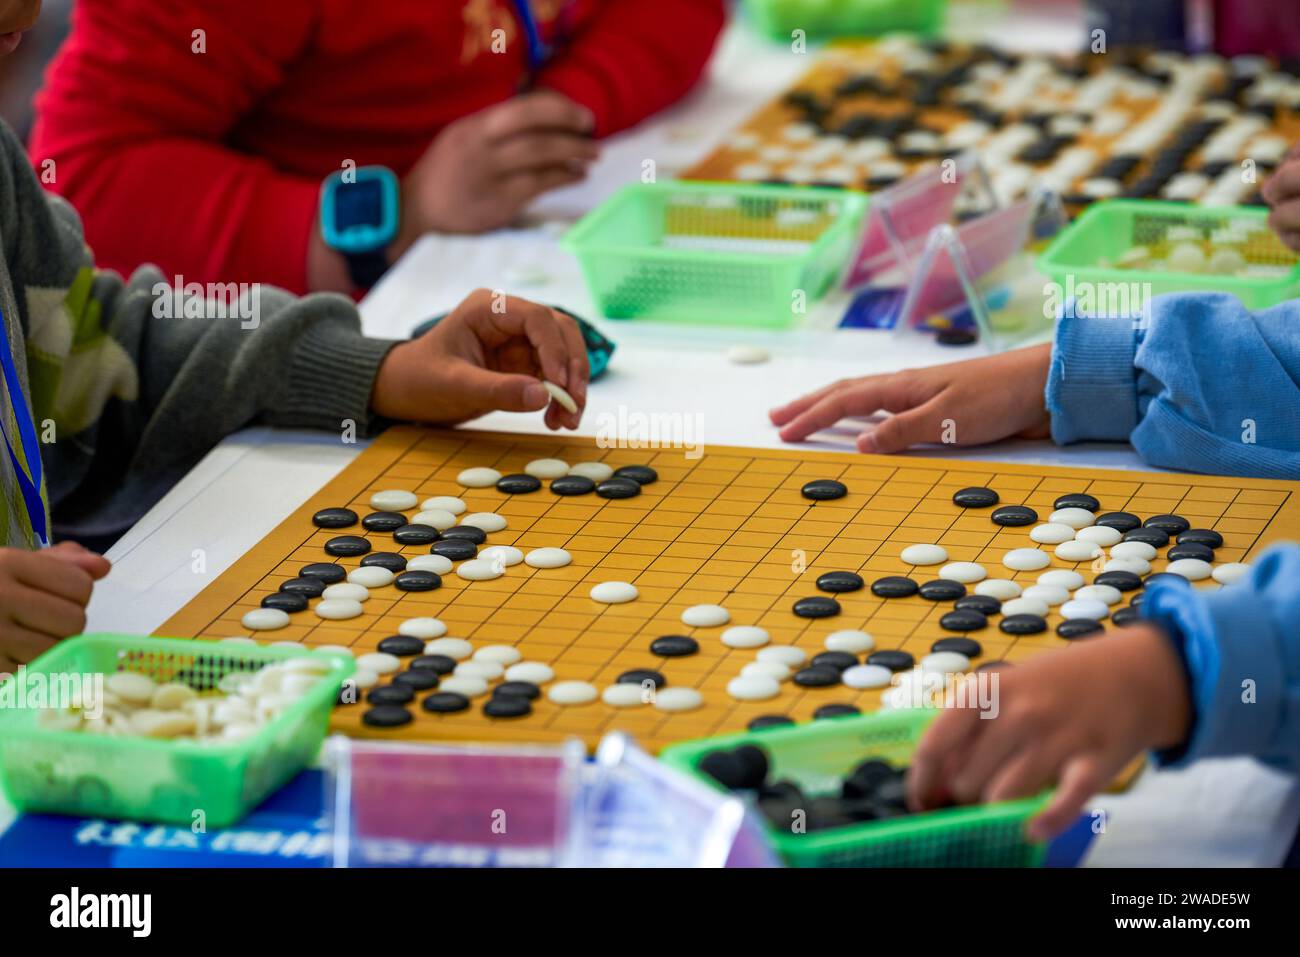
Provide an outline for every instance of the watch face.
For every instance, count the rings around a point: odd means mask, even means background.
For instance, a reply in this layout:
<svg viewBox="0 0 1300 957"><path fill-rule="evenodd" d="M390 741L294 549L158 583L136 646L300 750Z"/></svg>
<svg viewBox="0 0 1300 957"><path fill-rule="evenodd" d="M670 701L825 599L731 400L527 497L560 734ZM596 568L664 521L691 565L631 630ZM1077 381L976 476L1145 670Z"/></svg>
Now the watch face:
<svg viewBox="0 0 1300 957"><path fill-rule="evenodd" d="M342 232L355 227L378 227L384 223L382 192L382 185L378 180L367 179L359 182L340 186L335 195L335 228Z"/></svg>

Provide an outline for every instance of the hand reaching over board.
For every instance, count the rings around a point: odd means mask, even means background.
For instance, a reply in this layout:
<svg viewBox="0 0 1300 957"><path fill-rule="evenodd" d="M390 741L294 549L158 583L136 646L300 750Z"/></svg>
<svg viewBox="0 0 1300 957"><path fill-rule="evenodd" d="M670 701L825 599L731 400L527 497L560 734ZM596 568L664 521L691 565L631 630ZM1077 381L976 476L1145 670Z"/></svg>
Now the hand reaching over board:
<svg viewBox="0 0 1300 957"><path fill-rule="evenodd" d="M59 640L80 633L86 623L85 608L90 598L94 581L104 577L111 567L107 559L72 542L64 542L36 553L16 548L0 548L0 673L12 673L17 666L33 660Z"/></svg>
<svg viewBox="0 0 1300 957"><path fill-rule="evenodd" d="M1292 249L1300 252L1300 144L1296 144L1290 151L1276 172L1263 186L1260 193L1271 208L1269 224L1285 244Z"/></svg>
<svg viewBox="0 0 1300 957"><path fill-rule="evenodd" d="M842 380L769 412L784 441L797 442L846 418L870 416L882 410L895 414L861 433L856 443L860 452L893 453L922 443L976 445L1011 437L1042 438L1049 434L1049 416L1043 402L1051 355L1050 345L1042 345L977 359L914 370Z"/></svg>
<svg viewBox="0 0 1300 957"><path fill-rule="evenodd" d="M479 289L466 298L453 312L421 337L394 347L381 364L371 397L373 411L388 418L451 425L494 411L530 412L545 409L548 428L577 428L585 405L589 372L587 352L580 329L572 317L529 301ZM542 380L563 389L576 407L571 410L555 399Z"/></svg>

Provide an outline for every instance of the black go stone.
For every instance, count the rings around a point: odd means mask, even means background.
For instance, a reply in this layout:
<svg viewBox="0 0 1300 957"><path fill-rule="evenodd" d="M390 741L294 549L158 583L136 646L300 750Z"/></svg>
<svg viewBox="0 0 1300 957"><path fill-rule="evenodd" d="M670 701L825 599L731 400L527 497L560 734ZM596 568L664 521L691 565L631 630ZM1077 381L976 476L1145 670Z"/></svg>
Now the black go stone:
<svg viewBox="0 0 1300 957"><path fill-rule="evenodd" d="M1085 618L1076 618L1062 621L1056 628L1056 633L1060 638L1070 640L1104 632L1104 627L1099 621Z"/></svg>
<svg viewBox="0 0 1300 957"><path fill-rule="evenodd" d="M1145 599L1144 593L1139 593L1130 598L1129 607L1138 608L1141 606Z"/></svg>
<svg viewBox="0 0 1300 957"><path fill-rule="evenodd" d="M1214 558L1214 550L1207 545L1191 542L1177 544L1169 548L1166 557L1171 561L1181 559L1197 559L1212 562Z"/></svg>
<svg viewBox="0 0 1300 957"><path fill-rule="evenodd" d="M520 696L505 695L493 697L483 705L482 711L486 716L494 718L515 718L524 717L530 714L532 710L532 705L530 699Z"/></svg>
<svg viewBox="0 0 1300 957"><path fill-rule="evenodd" d="M420 524L407 524L393 532L393 539L401 545L418 546L431 544L439 539L439 533L437 529L431 526Z"/></svg>
<svg viewBox="0 0 1300 957"><path fill-rule="evenodd" d="M919 593L922 598L933 601L954 601L965 596L967 592L966 586L960 582L944 579L937 579L922 584L919 588Z"/></svg>
<svg viewBox="0 0 1300 957"><path fill-rule="evenodd" d="M652 682L656 689L663 688L667 683L666 679L661 672L651 669L631 669L619 675L616 680L617 684L633 684L642 685L647 681Z"/></svg>
<svg viewBox="0 0 1300 957"><path fill-rule="evenodd" d="M332 563L311 563L298 570L300 578L313 579L321 582L327 585L343 581L346 577L347 572L343 566Z"/></svg>
<svg viewBox="0 0 1300 957"><path fill-rule="evenodd" d="M481 545L487 540L487 534L483 529L470 525L458 525L441 532L441 539L448 540L466 541L476 545Z"/></svg>
<svg viewBox="0 0 1300 957"><path fill-rule="evenodd" d="M1022 635L1035 634L1046 630L1047 624L1043 617L1031 614L1017 614L1004 617L999 624L1000 629L1005 633L1015 635Z"/></svg>
<svg viewBox="0 0 1300 957"><path fill-rule="evenodd" d="M395 577L393 585L400 590L410 592L422 592L436 589L442 586L442 579L439 574L426 570L411 570L402 572Z"/></svg>
<svg viewBox="0 0 1300 957"><path fill-rule="evenodd" d="M814 619L830 617L840 614L841 608L838 602L833 598L822 596L810 596L796 601L793 606L793 613L800 617Z"/></svg>
<svg viewBox="0 0 1300 957"><path fill-rule="evenodd" d="M500 491L507 494L525 494L538 491L542 485L541 480L534 476L523 473L506 475L497 481L496 488Z"/></svg>
<svg viewBox="0 0 1300 957"><path fill-rule="evenodd" d="M802 486L801 493L805 498L816 501L839 499L847 495L848 489L844 484L835 480L826 479L811 481Z"/></svg>
<svg viewBox="0 0 1300 957"><path fill-rule="evenodd" d="M947 631L964 632L979 630L988 627L988 620L986 616L978 611L971 609L958 609L942 615L939 622L940 627Z"/></svg>
<svg viewBox="0 0 1300 957"><path fill-rule="evenodd" d="M631 465L618 468L613 473L614 477L629 479L642 486L652 484L658 480L658 474L652 467L641 465Z"/></svg>
<svg viewBox="0 0 1300 957"><path fill-rule="evenodd" d="M361 559L360 565L366 567L374 566L384 568L396 574L404 571L407 565L407 559L398 553L384 551L370 553Z"/></svg>
<svg viewBox="0 0 1300 957"><path fill-rule="evenodd" d="M361 524L366 530L389 533L407 524L408 520L405 515L396 512L380 511L369 514L363 518Z"/></svg>
<svg viewBox="0 0 1300 957"><path fill-rule="evenodd" d="M1112 621L1116 626L1123 627L1140 619L1140 611L1132 607L1127 607L1116 610L1111 616Z"/></svg>
<svg viewBox="0 0 1300 957"><path fill-rule="evenodd" d="M1095 577L1094 584L1111 586L1122 592L1138 590L1142 588L1142 579L1136 574L1126 571L1115 570L1101 573Z"/></svg>
<svg viewBox="0 0 1300 957"><path fill-rule="evenodd" d="M596 485L594 481L588 477L579 475L570 475L557 478L551 482L550 489L554 494L565 496L572 496L589 494L595 491Z"/></svg>
<svg viewBox="0 0 1300 957"><path fill-rule="evenodd" d="M983 487L966 487L953 494L952 499L955 504L964 508L985 508L994 506L1000 501L999 496L996 491Z"/></svg>
<svg viewBox="0 0 1300 957"><path fill-rule="evenodd" d="M826 687L840 684L841 680L840 671L833 668L816 666L802 669L793 676L794 683L802 687Z"/></svg>
<svg viewBox="0 0 1300 957"><path fill-rule="evenodd" d="M858 658L850 653L837 651L826 651L818 654L811 659L810 666L815 668L824 667L833 669L840 672L859 664Z"/></svg>
<svg viewBox="0 0 1300 957"><path fill-rule="evenodd" d="M493 687L493 697L522 697L533 701L540 696L540 689L536 684L525 681L507 681Z"/></svg>
<svg viewBox="0 0 1300 957"><path fill-rule="evenodd" d="M867 664L882 666L893 672L908 670L912 668L915 662L914 657L911 653L899 650L882 650L871 653L866 660Z"/></svg>
<svg viewBox="0 0 1300 957"><path fill-rule="evenodd" d="M973 610L987 617L1000 612L1002 603L997 599L990 596L977 594L963 597L957 600L954 607L960 610Z"/></svg>
<svg viewBox="0 0 1300 957"><path fill-rule="evenodd" d="M864 580L860 575L849 571L832 571L820 575L816 581L817 587L824 591L835 593L850 592L860 590L864 587Z"/></svg>
<svg viewBox="0 0 1300 957"><path fill-rule="evenodd" d="M1081 508L1095 513L1100 506L1099 500L1093 496L1085 493L1069 493L1058 497L1054 502L1054 509Z"/></svg>
<svg viewBox="0 0 1300 957"><path fill-rule="evenodd" d="M1159 572L1147 576L1144 580L1144 587L1149 587L1160 582L1165 582L1185 584L1189 581L1182 576L1173 573L1165 572Z"/></svg>
<svg viewBox="0 0 1300 957"><path fill-rule="evenodd" d="M291 594L298 594L308 598L316 598L321 596L325 587L325 583L317 578L298 577L286 581L281 584L279 589L282 593Z"/></svg>
<svg viewBox="0 0 1300 957"><path fill-rule="evenodd" d="M596 494L602 498L611 499L628 499L641 494L641 485L632 479L626 478L611 478L600 483L596 487Z"/></svg>
<svg viewBox="0 0 1300 957"><path fill-rule="evenodd" d="M405 635L394 635L382 639L377 646L379 651L401 657L420 655L423 651L425 642L418 638Z"/></svg>
<svg viewBox="0 0 1300 957"><path fill-rule="evenodd" d="M456 661L448 655L430 654L416 657L408 664L411 669L424 669L433 671L437 675L445 675L453 672L456 666Z"/></svg>
<svg viewBox="0 0 1300 957"><path fill-rule="evenodd" d="M399 685L387 685L373 688L366 694L366 701L373 705L405 705L414 700L415 693L412 688Z"/></svg>
<svg viewBox="0 0 1300 957"><path fill-rule="evenodd" d="M1001 526L1016 527L1031 525L1038 522L1038 514L1034 509L1020 505L1010 505L996 508L990 517L992 522Z"/></svg>
<svg viewBox="0 0 1300 957"><path fill-rule="evenodd" d="M466 710L469 706L469 699L460 693L441 691L432 694L423 699L422 706L424 710L434 713L453 713Z"/></svg>
<svg viewBox="0 0 1300 957"><path fill-rule="evenodd" d="M392 678L393 684L409 687L415 690L430 690L438 686L440 678L438 674L431 669L425 668L413 668L397 674Z"/></svg>
<svg viewBox="0 0 1300 957"><path fill-rule="evenodd" d="M843 703L830 703L821 706L814 711L813 719L830 719L861 714L861 710L854 705Z"/></svg>
<svg viewBox="0 0 1300 957"><path fill-rule="evenodd" d="M430 550L431 554L439 555L453 561L459 561L471 559L477 554L477 547L475 543L464 539L444 539L434 543Z"/></svg>
<svg viewBox="0 0 1300 957"><path fill-rule="evenodd" d="M1179 545L1190 544L1197 544L1206 546L1211 549L1216 549L1223 546L1223 537L1219 532L1207 529L1191 529L1178 534L1176 540Z"/></svg>
<svg viewBox="0 0 1300 957"><path fill-rule="evenodd" d="M399 727L406 724L413 720L413 715L405 707L389 704L382 704L371 708L362 715L362 722L372 727L389 728Z"/></svg>
<svg viewBox="0 0 1300 957"><path fill-rule="evenodd" d="M918 593L919 589L918 583L912 579L904 576L888 576L875 580L871 586L871 592L881 598L900 598L909 597Z"/></svg>
<svg viewBox="0 0 1300 957"><path fill-rule="evenodd" d="M304 594L300 593L280 591L266 596L260 602L261 607L281 610L287 613L294 613L306 610L308 606L308 597Z"/></svg>
<svg viewBox="0 0 1300 957"><path fill-rule="evenodd" d="M1145 527L1151 527L1159 529L1171 536L1187 531L1190 527L1190 521L1180 516L1168 514L1149 517L1143 523Z"/></svg>
<svg viewBox="0 0 1300 957"><path fill-rule="evenodd" d="M787 716L783 715L763 715L753 718L746 726L747 730L752 731L760 731L770 728L788 726L795 724L794 720Z"/></svg>
<svg viewBox="0 0 1300 957"><path fill-rule="evenodd" d="M324 546L325 553L337 557L354 557L366 554L371 550L371 544L366 538L357 536L338 536L327 541Z"/></svg>
<svg viewBox="0 0 1300 957"><path fill-rule="evenodd" d="M1158 549L1168 544L1169 538L1168 533L1157 527L1146 526L1124 533L1123 541L1136 541L1149 544Z"/></svg>
<svg viewBox="0 0 1300 957"><path fill-rule="evenodd" d="M935 340L939 345L950 346L961 346L970 345L978 341L978 335L975 331L968 329L948 329L938 332L935 336Z"/></svg>
<svg viewBox="0 0 1300 957"><path fill-rule="evenodd" d="M650 645L650 653L663 657L683 657L698 653L700 647L697 640L688 636L678 635L666 635L655 638Z"/></svg>
<svg viewBox="0 0 1300 957"><path fill-rule="evenodd" d="M1099 526L1113 528L1122 533L1126 533L1140 527L1142 522L1139 517L1130 513L1119 511L1106 513L1097 517L1094 524Z"/></svg>
<svg viewBox="0 0 1300 957"><path fill-rule="evenodd" d="M931 647L931 653L948 652L954 652L973 659L982 655L982 647L980 643L973 639L962 637L948 637L935 640Z"/></svg>
<svg viewBox="0 0 1300 957"><path fill-rule="evenodd" d="M331 529L339 529L349 527L356 524L359 520L356 512L346 508L326 508L315 513L312 518L313 524L320 528Z"/></svg>

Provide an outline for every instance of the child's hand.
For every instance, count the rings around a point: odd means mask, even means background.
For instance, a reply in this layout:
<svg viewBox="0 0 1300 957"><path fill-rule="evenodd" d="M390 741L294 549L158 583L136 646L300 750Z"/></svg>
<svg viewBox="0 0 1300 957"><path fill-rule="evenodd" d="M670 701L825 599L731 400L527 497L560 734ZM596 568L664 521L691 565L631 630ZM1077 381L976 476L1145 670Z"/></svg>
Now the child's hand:
<svg viewBox="0 0 1300 957"><path fill-rule="evenodd" d="M507 100L453 122L443 129L403 182L403 235L399 248L425 232L476 233L507 226L537 195L584 179L588 165L599 156L599 148L591 137L594 121L590 112L557 92L537 91Z"/></svg>
<svg viewBox="0 0 1300 957"><path fill-rule="evenodd" d="M573 318L530 301L479 290L471 294L452 313L418 339L393 347L381 365L371 398L372 409L379 415L401 420L453 425L493 411L529 412L547 408L545 422L550 429L578 427L587 395L589 364L582 334ZM571 413L554 403L539 380L544 378L566 390L579 408Z"/></svg>
<svg viewBox="0 0 1300 957"><path fill-rule="evenodd" d="M998 672L995 717L982 717L977 707L948 708L936 718L916 750L908 777L909 804L916 810L955 803L1002 801L1035 794L1055 782L1058 790L1043 812L1030 823L1029 837L1042 841L1069 827L1090 797L1107 786L1134 756L1147 749L1175 747L1185 739L1190 721L1190 701L1181 663L1166 638L1150 625L1134 625L1117 634L1080 641L1068 650L1045 654Z"/></svg>
<svg viewBox="0 0 1300 957"><path fill-rule="evenodd" d="M1291 149L1283 163L1261 189L1261 195L1272 209L1269 218L1269 225L1284 243L1293 250L1300 251L1300 143Z"/></svg>
<svg viewBox="0 0 1300 957"><path fill-rule="evenodd" d="M856 447L863 452L893 453L921 443L952 442L959 445L983 444L1012 436L1042 438L1049 434L1050 419L1043 400L1050 362L1050 346L1042 345L977 359L921 369L843 380L769 412L784 441L797 442L848 417L866 417L883 410L896 414L859 434Z"/></svg>
<svg viewBox="0 0 1300 957"><path fill-rule="evenodd" d="M80 633L86 625L85 608L90 598L94 581L104 577L111 567L106 559L70 541L35 553L14 548L0 548L0 672L12 673L17 666L32 661L60 639Z"/></svg>

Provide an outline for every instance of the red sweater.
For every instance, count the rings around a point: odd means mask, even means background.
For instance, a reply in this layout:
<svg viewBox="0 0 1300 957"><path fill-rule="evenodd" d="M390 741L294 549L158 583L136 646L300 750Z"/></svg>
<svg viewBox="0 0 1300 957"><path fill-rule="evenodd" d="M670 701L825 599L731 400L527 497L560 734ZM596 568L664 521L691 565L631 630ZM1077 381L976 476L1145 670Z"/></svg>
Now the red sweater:
<svg viewBox="0 0 1300 957"><path fill-rule="evenodd" d="M70 36L49 69L31 141L32 163L55 160L53 188L79 209L98 264L127 273L146 261L198 282L260 281L305 292L306 250L316 217L319 182L348 159L407 172L442 126L514 94L527 73L526 42L512 0L78 0ZM681 98L700 77L725 18L722 0L530 0L548 38L563 21L568 40L537 80L592 109L601 135L627 127ZM506 53L491 51L494 30L504 30Z"/></svg>

